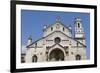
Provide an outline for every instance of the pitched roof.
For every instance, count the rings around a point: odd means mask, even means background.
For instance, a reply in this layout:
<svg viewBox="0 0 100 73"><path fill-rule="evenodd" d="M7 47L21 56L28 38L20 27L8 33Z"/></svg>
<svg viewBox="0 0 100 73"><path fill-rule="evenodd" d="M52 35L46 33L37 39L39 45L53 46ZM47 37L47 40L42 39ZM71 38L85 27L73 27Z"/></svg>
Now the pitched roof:
<svg viewBox="0 0 100 73"><path fill-rule="evenodd" d="M41 40L41 39L45 39L44 38L45 37L40 38L32 43L26 46L27 48L37 42Z"/></svg>
<svg viewBox="0 0 100 73"><path fill-rule="evenodd" d="M60 24L70 31L71 31L73 30L69 29L70 28L62 23L63 22L58 21L57 22L46 27L46 29L47 29L52 26L58 23Z"/></svg>
<svg viewBox="0 0 100 73"><path fill-rule="evenodd" d="M87 46L82 43L78 41L74 38L70 37L69 36L65 34L60 31L55 31L50 34L37 40L32 43L31 44L27 46L27 48L37 42L42 39L44 39L50 35L56 32L59 32L63 34L67 37L74 40L75 41L79 43L85 47Z"/></svg>
<svg viewBox="0 0 100 73"><path fill-rule="evenodd" d="M48 49L49 49L55 46L55 45L59 45L61 47L65 49L62 45L55 43L55 44L49 47Z"/></svg>

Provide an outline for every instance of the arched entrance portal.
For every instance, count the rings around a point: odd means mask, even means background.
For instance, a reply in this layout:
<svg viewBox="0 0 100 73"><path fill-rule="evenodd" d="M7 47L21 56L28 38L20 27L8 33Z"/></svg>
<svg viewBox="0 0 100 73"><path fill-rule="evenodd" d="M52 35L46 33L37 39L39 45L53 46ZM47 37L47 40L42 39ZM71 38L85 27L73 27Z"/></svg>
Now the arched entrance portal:
<svg viewBox="0 0 100 73"><path fill-rule="evenodd" d="M52 50L49 55L49 61L63 61L64 59L64 55L63 51L58 48L53 50Z"/></svg>

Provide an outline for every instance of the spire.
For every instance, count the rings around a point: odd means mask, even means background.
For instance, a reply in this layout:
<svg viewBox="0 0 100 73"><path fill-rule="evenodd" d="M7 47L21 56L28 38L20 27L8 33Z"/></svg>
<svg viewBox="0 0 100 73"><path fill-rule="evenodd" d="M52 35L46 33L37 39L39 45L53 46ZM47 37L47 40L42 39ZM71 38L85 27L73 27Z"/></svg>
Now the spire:
<svg viewBox="0 0 100 73"><path fill-rule="evenodd" d="M32 42L32 36L30 35L28 39L28 44L29 46Z"/></svg>
<svg viewBox="0 0 100 73"><path fill-rule="evenodd" d="M28 39L28 40L32 40L32 36L30 35Z"/></svg>
<svg viewBox="0 0 100 73"><path fill-rule="evenodd" d="M46 29L47 27L47 25L43 25L45 26L42 28Z"/></svg>

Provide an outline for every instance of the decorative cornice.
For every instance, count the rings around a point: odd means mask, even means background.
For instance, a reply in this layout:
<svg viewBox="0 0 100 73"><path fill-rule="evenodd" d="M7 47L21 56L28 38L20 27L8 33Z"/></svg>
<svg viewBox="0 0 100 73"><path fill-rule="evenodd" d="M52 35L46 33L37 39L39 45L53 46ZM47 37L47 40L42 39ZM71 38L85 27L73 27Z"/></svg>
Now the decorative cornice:
<svg viewBox="0 0 100 73"><path fill-rule="evenodd" d="M27 46L27 48L35 43L40 40L44 39L50 35L56 32L59 32L63 34L67 37L74 40L75 41L79 43L85 47L87 46L82 43L78 41L74 38L70 37L69 36L65 34L60 31L55 31L50 34L48 34L48 35L37 40L31 44Z"/></svg>

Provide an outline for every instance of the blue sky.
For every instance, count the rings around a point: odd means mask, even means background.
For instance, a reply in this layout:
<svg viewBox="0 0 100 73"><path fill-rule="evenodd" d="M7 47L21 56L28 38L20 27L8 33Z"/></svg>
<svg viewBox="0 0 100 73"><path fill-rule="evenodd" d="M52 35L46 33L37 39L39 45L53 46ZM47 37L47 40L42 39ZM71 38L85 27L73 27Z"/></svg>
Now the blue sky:
<svg viewBox="0 0 100 73"><path fill-rule="evenodd" d="M55 23L56 21L56 17L60 16L61 19L60 20L64 25L68 26L72 26L72 31L74 35L74 25L75 27L74 22L76 17L80 17L82 20L82 22L85 34L86 39L86 43L87 49L86 47L87 59L91 58L90 57L90 14L88 13L70 12L63 12L49 11L45 11L29 10L21 10L21 29L23 30L21 30L22 46L28 45L27 44L28 38L31 34L32 38L33 42L34 41L42 37L43 35L43 26L46 25L51 25Z"/></svg>

